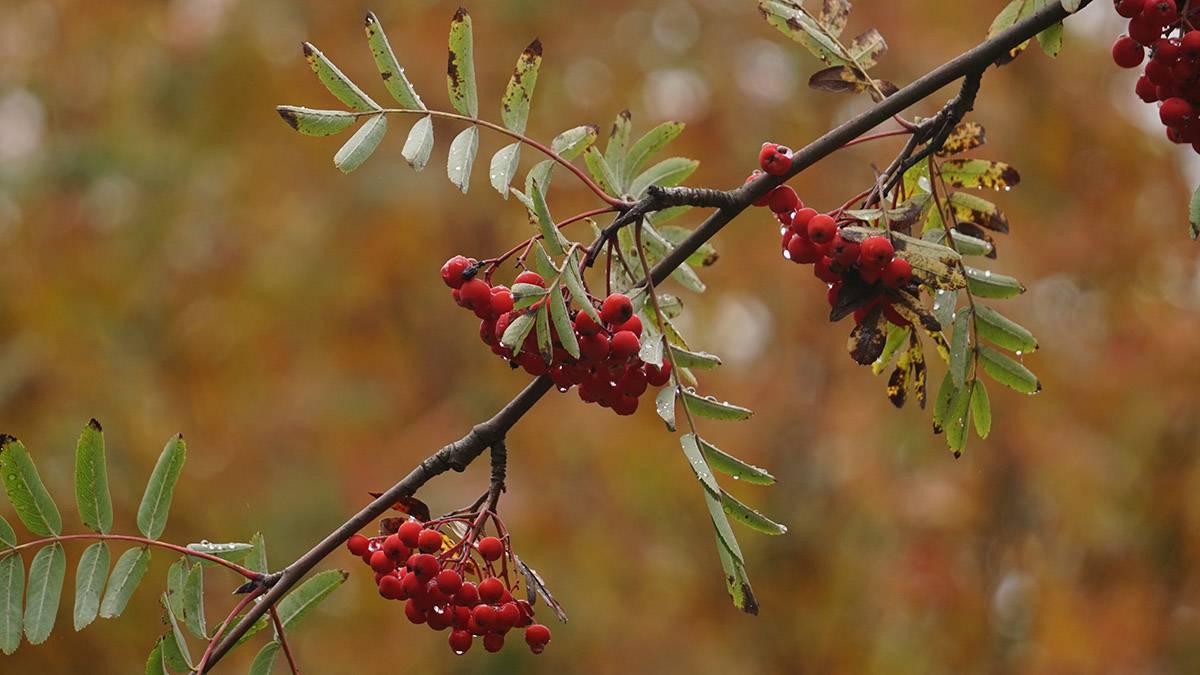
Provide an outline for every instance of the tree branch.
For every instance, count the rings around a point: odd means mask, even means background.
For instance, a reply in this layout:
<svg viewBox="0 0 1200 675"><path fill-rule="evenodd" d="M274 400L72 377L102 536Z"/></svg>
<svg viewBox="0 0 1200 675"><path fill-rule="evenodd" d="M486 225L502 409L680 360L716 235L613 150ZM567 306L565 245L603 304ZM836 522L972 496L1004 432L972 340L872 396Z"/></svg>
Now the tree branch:
<svg viewBox="0 0 1200 675"><path fill-rule="evenodd" d="M765 175L728 192L685 188L656 189L616 218L589 249L597 254L609 237L626 224L634 222L654 209L685 204L719 208L652 269L649 276L654 285L662 282L693 253L758 198L905 109L971 73L981 73L1005 53L1070 15L1057 1L939 67L850 120L819 137L794 154L790 170L782 176ZM502 439L506 433L553 385L545 374L535 379L491 419L473 427L466 436L445 446L419 464L405 478L369 504L282 571L261 581L261 588L270 588L263 597L222 639L203 666L207 673L250 627L319 562L341 546L352 535L386 512L398 498L409 496L434 477L451 469L462 471L486 449ZM1083 0L1081 8L1092 1Z"/></svg>

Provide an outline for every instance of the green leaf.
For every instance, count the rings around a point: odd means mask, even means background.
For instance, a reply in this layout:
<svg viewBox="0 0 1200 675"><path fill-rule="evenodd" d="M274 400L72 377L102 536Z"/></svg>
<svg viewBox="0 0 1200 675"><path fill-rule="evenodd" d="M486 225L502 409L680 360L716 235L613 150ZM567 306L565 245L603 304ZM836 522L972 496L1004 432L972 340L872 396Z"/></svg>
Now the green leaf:
<svg viewBox="0 0 1200 675"><path fill-rule="evenodd" d="M184 634L180 628L178 620L165 593L161 596L160 601L167 613L168 621L171 631L163 645L163 655L168 667L174 670L189 671L193 669L192 660Z"/></svg>
<svg viewBox="0 0 1200 675"><path fill-rule="evenodd" d="M994 309L981 304L976 304L977 328L980 337L986 339L999 346L1020 353L1032 352L1038 350L1038 342L1031 332Z"/></svg>
<svg viewBox="0 0 1200 675"><path fill-rule="evenodd" d="M995 204L974 194L958 191L950 194L947 200L950 205L955 221L959 223L971 223L996 232L1006 233L1010 230L1008 221Z"/></svg>
<svg viewBox="0 0 1200 675"><path fill-rule="evenodd" d="M971 412L976 432L981 439L986 439L990 432L992 420L989 397L984 382L976 379L971 397Z"/></svg>
<svg viewBox="0 0 1200 675"><path fill-rule="evenodd" d="M428 163L434 143L432 116L425 116L416 122L410 130L403 147L401 153L406 162L416 171L421 171Z"/></svg>
<svg viewBox="0 0 1200 675"><path fill-rule="evenodd" d="M854 38L847 47L849 59L856 65L864 69L869 69L876 65L878 61L888 50L888 46L882 35L877 29L871 28ZM880 81L876 81L876 86L880 86Z"/></svg>
<svg viewBox="0 0 1200 675"><path fill-rule="evenodd" d="M607 164L612 170L617 182L612 186L619 189L624 187L630 174L624 173L624 169L630 135L632 130L631 113L627 109L621 111L615 119L605 148L604 157Z"/></svg>
<svg viewBox="0 0 1200 675"><path fill-rule="evenodd" d="M344 173L348 173L356 169L371 156L387 131L387 114L379 113L368 118L335 154L333 161L336 167Z"/></svg>
<svg viewBox="0 0 1200 675"><path fill-rule="evenodd" d="M89 545L81 555L77 569L75 599L73 618L75 631L81 630L96 619L100 604L100 598L108 572L110 553L108 546L103 540Z"/></svg>
<svg viewBox="0 0 1200 675"><path fill-rule="evenodd" d="M1061 51L1063 39L1063 24L1061 21L1038 33L1036 37L1039 44L1045 53L1052 58L1057 57Z"/></svg>
<svg viewBox="0 0 1200 675"><path fill-rule="evenodd" d="M508 198L510 184L519 167L521 143L517 142L504 147L493 155L490 165L489 174L491 185L501 194L504 199Z"/></svg>
<svg viewBox="0 0 1200 675"><path fill-rule="evenodd" d="M664 422L668 430L672 432L676 431L676 404L677 388L673 381L662 388L656 396L655 408L658 415Z"/></svg>
<svg viewBox="0 0 1200 675"><path fill-rule="evenodd" d="M1083 3L1083 0L1062 0L1062 4L1065 10L1070 13L1073 13L1079 10Z"/></svg>
<svg viewBox="0 0 1200 675"><path fill-rule="evenodd" d="M739 481L749 484L767 486L772 485L776 482L774 477L764 469L745 462L719 449L701 438L698 442L705 458L711 467L726 474Z"/></svg>
<svg viewBox="0 0 1200 675"><path fill-rule="evenodd" d="M532 215L542 235L544 243L553 256L561 256L565 254L564 239L555 224L549 210L544 193L539 185L535 183L530 187L529 196L534 206Z"/></svg>
<svg viewBox="0 0 1200 675"><path fill-rule="evenodd" d="M617 176L601 152L594 146L588 146L584 153L585 164L590 175L605 192L617 194L620 183Z"/></svg>
<svg viewBox="0 0 1200 675"><path fill-rule="evenodd" d="M657 232L661 233L662 237L673 246L677 246L694 233L692 229L676 226L657 227L657 221L651 216L652 225ZM717 250L709 242L700 245L697 249L687 260L689 264L701 267L706 267L715 263L719 257Z"/></svg>
<svg viewBox="0 0 1200 675"><path fill-rule="evenodd" d="M574 159L594 144L598 136L598 128L594 125L582 125L562 132L551 141L551 149L567 160Z"/></svg>
<svg viewBox="0 0 1200 675"><path fill-rule="evenodd" d="M10 436L0 436L0 473L2 473L5 490L21 521L31 532L44 536L54 536L61 533L62 522L60 513L55 503L43 484L33 460L21 442Z"/></svg>
<svg viewBox="0 0 1200 675"><path fill-rule="evenodd" d="M539 350L545 361L548 363L553 360L553 344L550 332L548 307L544 304L536 310L536 338ZM552 290L553 293L557 292Z"/></svg>
<svg viewBox="0 0 1200 675"><path fill-rule="evenodd" d="M691 412L702 417L717 420L733 420L738 421L747 419L753 415L753 411L746 408L734 405L727 402L719 402L713 397L702 397L690 389L685 389L683 393L685 404Z"/></svg>
<svg viewBox="0 0 1200 675"><path fill-rule="evenodd" d="M934 294L934 302L932 308L932 313L941 326L948 326L952 323L957 305L957 300L958 292L940 289ZM948 353L944 358L948 358Z"/></svg>
<svg viewBox="0 0 1200 675"><path fill-rule="evenodd" d="M505 127L518 134L524 134L531 100L538 76L539 69L542 59L542 46L540 40L535 39L522 53L519 57L512 76L506 88L501 105L501 118Z"/></svg>
<svg viewBox="0 0 1200 675"><path fill-rule="evenodd" d="M60 543L55 542L39 550L30 565L28 586L24 618L24 629L27 640L34 645L40 644L46 640L52 631L55 621L65 577L66 563L65 551Z"/></svg>
<svg viewBox="0 0 1200 675"><path fill-rule="evenodd" d="M1197 240L1200 236L1200 187L1199 185L1193 193L1189 203L1189 212L1190 234L1192 240Z"/></svg>
<svg viewBox="0 0 1200 675"><path fill-rule="evenodd" d="M900 327L889 323L887 330L887 336L882 353L879 357L872 365L872 370L874 374L878 375L884 371L891 362L897 351L902 346L908 342L911 331L911 327Z"/></svg>
<svg viewBox="0 0 1200 675"><path fill-rule="evenodd" d="M281 644L276 641L271 641L264 645L254 658L249 669L249 675L270 675L279 652L281 648Z"/></svg>
<svg viewBox="0 0 1200 675"><path fill-rule="evenodd" d="M676 366L684 368L693 368L705 370L713 369L722 364L722 362L718 356L704 352L693 352L671 345L670 347L673 357Z"/></svg>
<svg viewBox="0 0 1200 675"><path fill-rule="evenodd" d="M568 257L563 266L562 278L575 301L580 306L581 310L585 312L599 324L603 323L600 318L598 312L589 300L579 271L579 267L582 261L582 255L577 248Z"/></svg>
<svg viewBox="0 0 1200 675"><path fill-rule="evenodd" d="M0 558L0 650L6 655L12 655L20 645L22 630L22 603L24 591L24 570L22 558L19 554L8 554Z"/></svg>
<svg viewBox="0 0 1200 675"><path fill-rule="evenodd" d="M580 349L562 292L556 288L550 295L550 315L553 320L556 332L565 350L573 357L578 359L580 355Z"/></svg>
<svg viewBox="0 0 1200 675"><path fill-rule="evenodd" d="M518 283L513 286L512 291L514 298L514 310L518 311L530 307L548 295L549 291L541 286L523 283Z"/></svg>
<svg viewBox="0 0 1200 675"><path fill-rule="evenodd" d="M15 532L12 527L4 517L0 515L0 543L10 548L16 547L16 537Z"/></svg>
<svg viewBox="0 0 1200 675"><path fill-rule="evenodd" d="M1020 180L1019 174L1011 165L1001 162L979 159L948 159L937 166L942 179L952 188L969 188L990 189L998 191L1007 190L1019 184Z"/></svg>
<svg viewBox="0 0 1200 675"><path fill-rule="evenodd" d="M251 537L251 542L253 549L247 558L244 564L247 568L253 571L265 574L269 571L265 539L261 532L257 532Z"/></svg>
<svg viewBox="0 0 1200 675"><path fill-rule="evenodd" d="M369 46L386 89L403 109L412 110L426 110L425 106L404 73L404 69L400 66L384 31L376 16L372 12L368 12L365 19L365 29Z"/></svg>
<svg viewBox="0 0 1200 675"><path fill-rule="evenodd" d="M174 490L186 457L186 447L181 434L177 434L167 442L150 476L137 516L138 528L149 539L158 539L165 528L171 506Z"/></svg>
<svg viewBox="0 0 1200 675"><path fill-rule="evenodd" d="M184 556L171 564L168 570L167 581L167 593L173 609L177 616L183 614L184 585L191 566L189 556Z"/></svg>
<svg viewBox="0 0 1200 675"><path fill-rule="evenodd" d="M1025 289L1021 283L1013 277L996 273L968 266L965 268L969 292L979 297L998 299L1010 298L1024 293Z"/></svg>
<svg viewBox="0 0 1200 675"><path fill-rule="evenodd" d="M981 345L980 350L980 363L987 374L997 381L1019 392L1027 394L1034 394L1041 391L1041 386L1038 378L1021 363L986 345Z"/></svg>
<svg viewBox="0 0 1200 675"><path fill-rule="evenodd" d="M965 387L956 390L947 410L944 424L948 447L958 457L965 448L968 436L968 428L969 406L972 395L973 382L969 382Z"/></svg>
<svg viewBox="0 0 1200 675"><path fill-rule="evenodd" d="M629 191L636 199L642 197L650 185L657 185L665 187L676 186L693 173L699 165L699 161L681 157L673 157L664 160L652 166L632 181Z"/></svg>
<svg viewBox="0 0 1200 675"><path fill-rule="evenodd" d="M950 346L950 359L949 368L956 388L962 388L965 383L972 353L969 349L969 337L972 312L970 308L965 308L957 313L954 324L953 334Z"/></svg>
<svg viewBox="0 0 1200 675"><path fill-rule="evenodd" d="M119 558L110 575L106 590L100 606L100 617L105 618L113 618L119 616L124 610L134 592L148 570L150 559L149 547L139 547L128 550Z"/></svg>
<svg viewBox="0 0 1200 675"><path fill-rule="evenodd" d="M285 629L291 627L306 615L345 581L349 574L340 570L327 570L316 574L307 580L286 596L277 604L277 611L281 623Z"/></svg>
<svg viewBox="0 0 1200 675"><path fill-rule="evenodd" d="M165 642L165 637L160 637L156 642L154 647L148 658L145 670L146 675L170 675L170 671L167 668L163 652L163 646Z"/></svg>
<svg viewBox="0 0 1200 675"><path fill-rule="evenodd" d="M624 176L634 176L641 170L648 158L678 137L685 127L685 123L668 121L658 125L635 142L626 155L624 165Z"/></svg>
<svg viewBox="0 0 1200 675"><path fill-rule="evenodd" d="M478 117L478 105L473 55L472 21L466 10L460 7L452 18L449 39L449 56L447 68L447 79L449 95L454 108L463 115L474 118Z"/></svg>
<svg viewBox="0 0 1200 675"><path fill-rule="evenodd" d="M364 111L377 110L381 107L376 103L335 66L331 61L314 46L305 41L302 46L305 57L312 70L331 93L346 105L356 111Z"/></svg>
<svg viewBox="0 0 1200 675"><path fill-rule="evenodd" d="M103 433L100 425L94 418L84 428L77 442L75 462L75 486L77 506L84 526L96 532L106 533L111 529L113 513L107 477Z"/></svg>
<svg viewBox="0 0 1200 675"><path fill-rule="evenodd" d="M940 433L944 430L951 403L955 396L957 389L954 384L951 374L947 372L940 386L934 406L933 415L933 425L935 433Z"/></svg>
<svg viewBox="0 0 1200 675"><path fill-rule="evenodd" d="M689 211L692 207L688 205L683 205L664 209L651 214L647 217L648 221L656 226L669 221ZM699 262L708 259L701 250L711 249L715 256L715 251L709 244L703 244L698 251L691 256L688 260L690 263L703 266L716 261L714 256L710 262Z"/></svg>
<svg viewBox="0 0 1200 675"><path fill-rule="evenodd" d="M345 111L312 109L304 107L280 105L275 108L277 112L283 120L300 133L305 135L321 137L335 134L352 125L359 116Z"/></svg>
<svg viewBox="0 0 1200 675"><path fill-rule="evenodd" d="M191 566L187 573L181 592L182 619L189 630L199 639L208 639L204 609L203 582L203 565L196 564Z"/></svg>
<svg viewBox="0 0 1200 675"><path fill-rule="evenodd" d="M951 234L955 249L959 251L962 255L973 256L988 256L993 252L994 248L991 242L979 238L964 234L956 230L951 230ZM944 231L942 235L944 239Z"/></svg>
<svg viewBox="0 0 1200 675"><path fill-rule="evenodd" d="M760 12L770 25L774 26L789 38L800 43L817 58L830 65L846 65L846 59L837 43L820 24L805 12L797 2L786 0L761 0L758 4Z"/></svg>
<svg viewBox="0 0 1200 675"><path fill-rule="evenodd" d="M447 166L447 173L449 180L465 194L469 189L470 173L478 151L479 132L477 126L472 125L458 134L452 142L450 147Z"/></svg>
<svg viewBox="0 0 1200 675"><path fill-rule="evenodd" d="M248 557L253 550L253 545L249 543L236 542L222 543L213 543L205 541L198 543L191 543L186 546L190 550L209 554L231 562L239 563ZM196 560L204 565L217 565L217 563L202 559Z"/></svg>
<svg viewBox="0 0 1200 675"><path fill-rule="evenodd" d="M774 521L739 501L726 492L722 490L720 494L724 511L730 517L748 527L761 533L769 535L781 535L787 532L787 527Z"/></svg>
<svg viewBox="0 0 1200 675"><path fill-rule="evenodd" d="M991 38L1025 18L1035 10L1035 2L1046 0L1013 0L996 17L988 30L987 37ZM1024 50L1028 44L1028 39L1010 50L1006 56L997 61L1002 64L1012 60Z"/></svg>
<svg viewBox="0 0 1200 675"><path fill-rule="evenodd" d="M501 338L501 344L506 347L512 350L514 357L519 354L526 338L534 326L534 317L531 313L526 313L513 320L503 334Z"/></svg>

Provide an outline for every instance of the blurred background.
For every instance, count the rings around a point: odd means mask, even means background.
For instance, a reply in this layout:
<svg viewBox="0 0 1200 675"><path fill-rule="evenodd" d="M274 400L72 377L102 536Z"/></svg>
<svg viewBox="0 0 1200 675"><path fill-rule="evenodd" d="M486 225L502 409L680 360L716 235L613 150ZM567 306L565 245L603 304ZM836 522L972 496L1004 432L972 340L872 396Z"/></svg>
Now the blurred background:
<svg viewBox="0 0 1200 675"><path fill-rule="evenodd" d="M975 155L1014 163L1025 182L997 199L1014 224L995 268L1021 277L1030 291L1002 308L1037 334L1043 349L1024 358L1046 387L1033 399L991 385L995 430L954 461L924 411L891 407L879 379L846 356L846 326L826 323L827 308L809 273L779 259L777 228L762 211L743 216L716 238L722 259L702 273L711 291L684 297L691 344L722 355L727 365L702 379L703 389L758 411L749 422L702 424L713 443L775 472L777 487L734 486L736 495L792 528L777 539L738 529L762 614L743 616L728 603L701 493L677 445L647 404L629 421L570 396L550 395L510 433L510 491L501 505L521 556L540 570L572 617L538 659L522 648L452 657L442 636L408 625L398 604L381 602L365 570L347 555L326 562L352 570L350 582L291 635L305 673L386 673L415 662L433 673L1200 673L1200 416L1200 258L1186 234L1186 200L1200 173L1191 153L1166 142L1154 110L1133 96L1134 73L1112 66L1108 46L1122 28L1104 0L1068 23L1065 52L1054 62L1037 50L986 77L974 118L987 127L989 143ZM345 177L330 162L344 137L302 138L277 119L275 104L337 107L303 62L298 43L308 38L381 102L386 98L362 36L362 15L373 8L426 103L445 110L445 35L454 2L404 1L181 0L100 2L5 0L0 22L0 428L25 440L74 529L70 482L73 441L90 416L105 424L119 529L131 530L144 482L166 438L181 430L191 449L166 538L233 542L264 531L276 567L292 559L432 451L490 415L526 383L478 344L475 321L453 306L437 270L450 255L492 256L530 233L518 203L502 201L486 182L486 159L506 141L485 133L471 194L459 195L444 177L444 154L457 125L438 122L434 162L417 175L400 158L405 119L361 170ZM631 109L637 131L668 118L689 123L673 151L703 160L691 184L728 188L742 182L766 138L800 146L869 103L805 88L817 62L762 21L749 0L487 1L472 4L483 113L492 119L518 51L538 35L546 48L528 129L538 139ZM162 625L157 599L170 558L156 552L150 575L123 618L72 632L73 562L54 636L0 662L3 673L138 673ZM980 40L1004 0L858 1L848 31L879 27L892 47L874 73L902 85ZM899 148L889 140L840 153L793 182L808 203L829 210L860 190ZM470 502L487 483L483 463L432 483L419 494L438 513ZM595 206L587 193L560 173L551 204L560 216ZM210 614L226 607L233 578L209 576ZM947 89L909 114L931 115L954 91ZM244 671L250 649L217 670Z"/></svg>

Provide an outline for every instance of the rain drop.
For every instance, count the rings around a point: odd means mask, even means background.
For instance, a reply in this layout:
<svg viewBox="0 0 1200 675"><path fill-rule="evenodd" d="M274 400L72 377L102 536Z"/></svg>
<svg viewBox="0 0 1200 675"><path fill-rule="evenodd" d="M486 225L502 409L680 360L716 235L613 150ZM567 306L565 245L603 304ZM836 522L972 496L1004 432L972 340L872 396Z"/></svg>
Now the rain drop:
<svg viewBox="0 0 1200 675"><path fill-rule="evenodd" d="M989 278L992 276L992 272L989 270L987 271L985 271L985 278Z"/></svg>

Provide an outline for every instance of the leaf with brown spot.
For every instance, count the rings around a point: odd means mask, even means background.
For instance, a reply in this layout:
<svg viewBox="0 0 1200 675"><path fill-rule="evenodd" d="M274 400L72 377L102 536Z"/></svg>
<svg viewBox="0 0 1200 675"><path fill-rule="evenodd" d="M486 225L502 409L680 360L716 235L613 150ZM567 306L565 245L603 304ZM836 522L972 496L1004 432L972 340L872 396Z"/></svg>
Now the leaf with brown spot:
<svg viewBox="0 0 1200 675"><path fill-rule="evenodd" d="M974 223L960 221L953 231L957 233L954 237L956 245L964 254L968 254L966 250L963 246L963 241L960 237L969 237L981 241L990 246L991 250L985 253L984 256L993 259L997 258L996 245L995 238L980 226Z"/></svg>
<svg viewBox="0 0 1200 675"><path fill-rule="evenodd" d="M850 66L843 65L826 68L818 71L809 78L809 87L815 90L836 93L847 93L856 94L865 91L869 85L869 81L861 72Z"/></svg>
<svg viewBox="0 0 1200 675"><path fill-rule="evenodd" d="M890 237L898 255L908 261L913 269L913 276L921 283L935 288L954 290L965 287L966 281L960 266L961 256L951 248L896 232L890 232ZM841 227L840 234L849 241L860 242L870 236L885 234L885 231L855 226Z"/></svg>
<svg viewBox="0 0 1200 675"><path fill-rule="evenodd" d="M843 277L843 282L836 301L831 309L829 321L836 322L878 297L878 289L874 286L863 281L854 270L848 270Z"/></svg>
<svg viewBox="0 0 1200 675"><path fill-rule="evenodd" d="M1020 183L1019 173L1008 163L979 159L950 159L939 164L938 169L943 181L951 187L958 188L974 188L1000 190L1008 190Z"/></svg>
<svg viewBox="0 0 1200 675"><path fill-rule="evenodd" d="M886 389L886 393L890 401L898 408L902 408L906 401L906 393L907 369L897 366L890 376Z"/></svg>
<svg viewBox="0 0 1200 675"><path fill-rule="evenodd" d="M963 121L958 123L936 155L940 157L946 157L962 153L981 146L986 142L986 131L979 123L971 121Z"/></svg>
<svg viewBox="0 0 1200 675"><path fill-rule="evenodd" d="M841 65L848 62L834 37L828 34L825 28L812 17L796 2L789 0L760 0L758 6L760 13L769 24L774 26L789 38L800 43L816 57L829 65Z"/></svg>
<svg viewBox="0 0 1200 675"><path fill-rule="evenodd" d="M854 38L847 47L851 60L861 68L868 69L874 66L883 55L887 52L888 46L881 33L876 28L871 28Z"/></svg>
<svg viewBox="0 0 1200 675"><path fill-rule="evenodd" d="M939 321L913 297L907 293L901 292L890 292L889 297L893 300L892 307L906 319L915 324L919 325L926 331L930 333L940 332L942 327Z"/></svg>
<svg viewBox="0 0 1200 675"><path fill-rule="evenodd" d="M414 497L399 497L393 504L391 508L396 511L407 514L422 522L430 521L431 517L430 509L425 503ZM376 492L367 493L373 498L379 498L384 493Z"/></svg>
<svg viewBox="0 0 1200 675"><path fill-rule="evenodd" d="M820 24L830 35L837 37L844 31L852 8L850 0L824 0L822 9L817 19Z"/></svg>
<svg viewBox="0 0 1200 675"><path fill-rule="evenodd" d="M876 102L880 102L885 98L891 96L899 91L899 87L891 81L880 79L874 79L875 86L870 92L871 96Z"/></svg>
<svg viewBox="0 0 1200 675"><path fill-rule="evenodd" d="M507 86L501 105L501 118L506 128L518 134L524 133L529 112L531 100L537 80L542 57L542 46L540 40L535 39L520 55L511 78Z"/></svg>
<svg viewBox="0 0 1200 675"><path fill-rule="evenodd" d="M948 198L955 220L960 223L964 222L972 223L996 232L1009 233L1009 224L1007 218L994 203L965 192L952 192Z"/></svg>
<svg viewBox="0 0 1200 675"><path fill-rule="evenodd" d="M927 369L923 351L920 341L915 332L910 334L910 348L907 354L909 365L909 380L912 385L918 405L923 409L927 406Z"/></svg>
<svg viewBox="0 0 1200 675"><path fill-rule="evenodd" d="M860 324L852 330L847 346L850 355L856 362L862 365L869 365L879 358L884 348L886 338L881 326L882 320L882 308L879 304L869 311Z"/></svg>
<svg viewBox="0 0 1200 675"><path fill-rule="evenodd" d="M449 96L454 107L461 114L474 118L478 116L478 103L473 55L472 21L470 16L464 8L460 7L453 16L450 30L447 69L447 80Z"/></svg>

